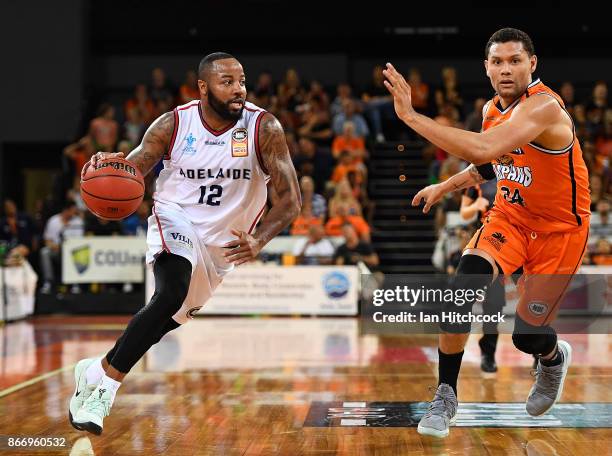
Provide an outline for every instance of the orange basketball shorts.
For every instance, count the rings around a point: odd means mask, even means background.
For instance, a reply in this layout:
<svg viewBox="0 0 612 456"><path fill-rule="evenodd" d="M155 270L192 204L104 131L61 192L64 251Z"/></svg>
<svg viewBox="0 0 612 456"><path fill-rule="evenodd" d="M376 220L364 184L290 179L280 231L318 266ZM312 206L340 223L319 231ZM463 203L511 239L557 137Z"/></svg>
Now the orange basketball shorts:
<svg viewBox="0 0 612 456"><path fill-rule="evenodd" d="M588 238L588 222L575 230L567 232L533 232L512 221L504 212L493 209L484 218L482 227L476 232L465 249L480 249L488 253L497 263L503 274L510 275L523 266L523 274L517 285L520 295L517 314L530 325L537 326L547 325L554 319L566 288L572 276L580 265L584 256Z"/></svg>

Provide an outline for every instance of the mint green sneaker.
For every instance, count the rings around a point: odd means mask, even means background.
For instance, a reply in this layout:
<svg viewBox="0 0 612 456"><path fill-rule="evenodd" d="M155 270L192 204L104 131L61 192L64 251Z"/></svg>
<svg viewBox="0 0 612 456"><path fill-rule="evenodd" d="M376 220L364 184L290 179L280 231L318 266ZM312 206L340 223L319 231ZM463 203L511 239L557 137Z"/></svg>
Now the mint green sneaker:
<svg viewBox="0 0 612 456"><path fill-rule="evenodd" d="M78 410L93 391L97 385L87 385L86 380L86 370L97 358L87 358L79 361L76 365L74 370L75 390L70 400L69 407L69 419L72 426L78 430L83 430L79 426L75 424L74 419Z"/></svg>
<svg viewBox="0 0 612 456"><path fill-rule="evenodd" d="M98 385L84 402L81 408L78 410L74 419L76 425L85 430L96 435L101 435L103 428L103 418L109 415L112 404L112 397L110 391Z"/></svg>

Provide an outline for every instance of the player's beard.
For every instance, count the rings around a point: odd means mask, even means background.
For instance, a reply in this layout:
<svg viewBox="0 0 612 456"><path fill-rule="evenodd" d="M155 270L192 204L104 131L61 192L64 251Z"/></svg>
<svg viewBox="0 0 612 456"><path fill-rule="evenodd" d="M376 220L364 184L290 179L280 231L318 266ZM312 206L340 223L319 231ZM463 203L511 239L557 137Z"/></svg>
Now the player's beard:
<svg viewBox="0 0 612 456"><path fill-rule="evenodd" d="M229 108L229 104L233 101L235 101L235 98L225 103L223 102L213 94L212 90L208 90L207 96L209 105L223 120L234 121L239 120L241 116L244 109L244 103L240 111L231 111Z"/></svg>

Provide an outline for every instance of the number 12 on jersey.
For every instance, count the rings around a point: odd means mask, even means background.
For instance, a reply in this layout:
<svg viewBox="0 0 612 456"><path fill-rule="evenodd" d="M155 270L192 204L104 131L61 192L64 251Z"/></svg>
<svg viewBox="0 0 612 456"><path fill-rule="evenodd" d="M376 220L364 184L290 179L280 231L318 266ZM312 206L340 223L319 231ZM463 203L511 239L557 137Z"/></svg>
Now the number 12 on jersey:
<svg viewBox="0 0 612 456"><path fill-rule="evenodd" d="M208 187L209 191L205 202L205 198L207 193L207 186L200 186L200 190L201 192L200 197L198 203L201 204L205 204L211 206L219 206L221 202L220 199L223 191L223 187L215 184Z"/></svg>

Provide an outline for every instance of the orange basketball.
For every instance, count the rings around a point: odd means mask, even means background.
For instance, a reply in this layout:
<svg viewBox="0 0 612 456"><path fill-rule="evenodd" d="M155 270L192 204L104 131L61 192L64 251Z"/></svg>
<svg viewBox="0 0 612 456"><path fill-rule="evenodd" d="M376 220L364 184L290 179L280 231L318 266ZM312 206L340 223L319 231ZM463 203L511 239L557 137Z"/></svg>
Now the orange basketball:
<svg viewBox="0 0 612 456"><path fill-rule="evenodd" d="M134 213L143 200L145 187L143 176L134 164L122 158L109 158L97 162L95 166L87 166L81 178L81 196L88 209L98 217L109 220L120 220Z"/></svg>

